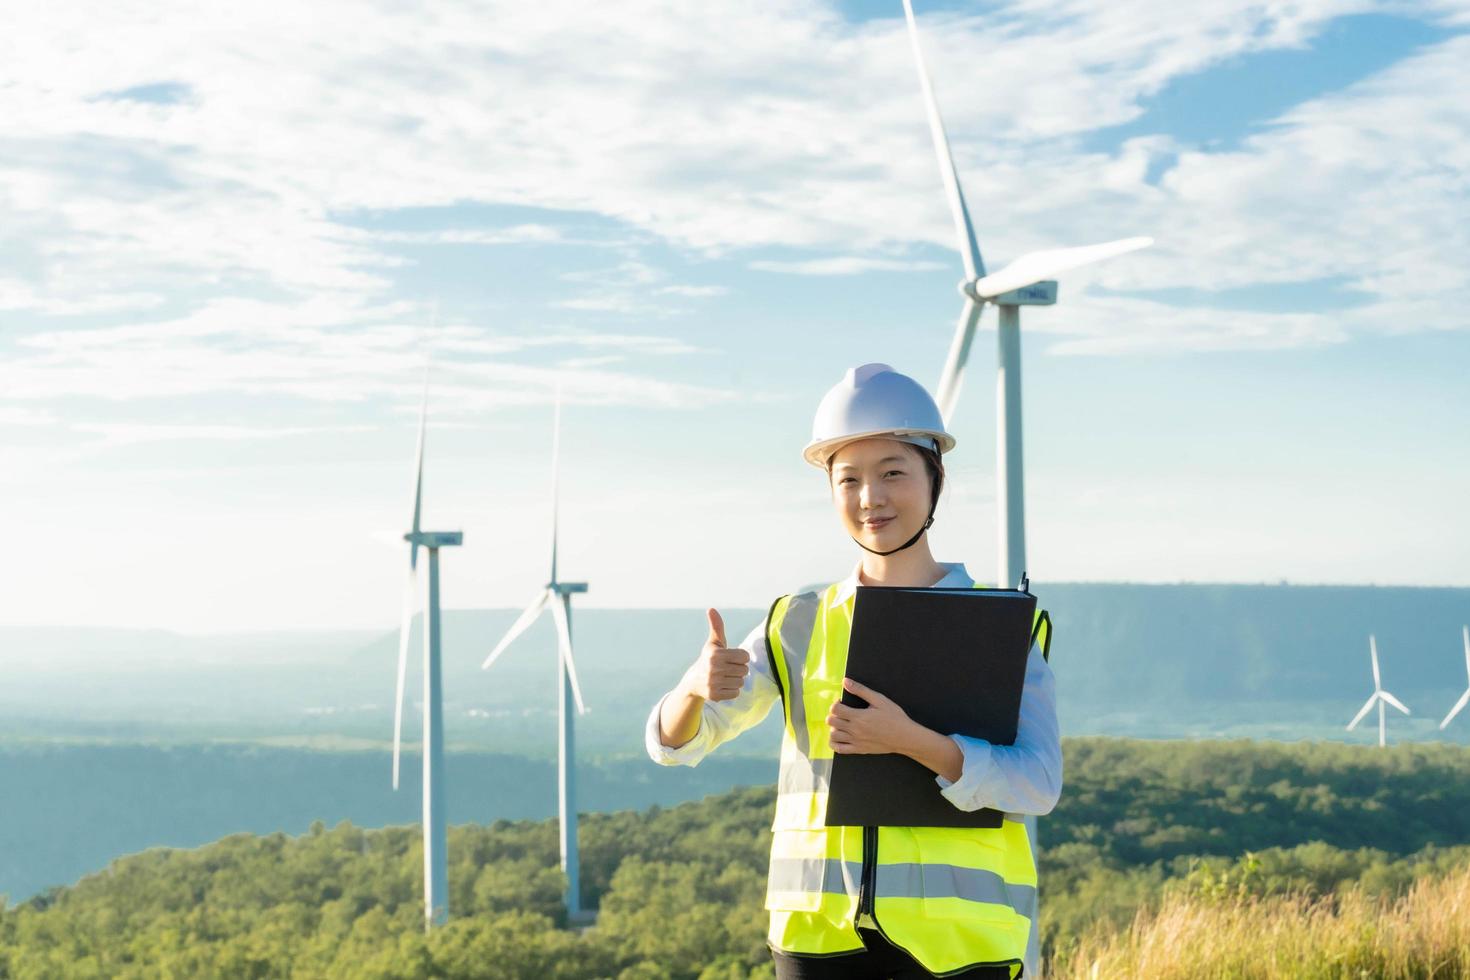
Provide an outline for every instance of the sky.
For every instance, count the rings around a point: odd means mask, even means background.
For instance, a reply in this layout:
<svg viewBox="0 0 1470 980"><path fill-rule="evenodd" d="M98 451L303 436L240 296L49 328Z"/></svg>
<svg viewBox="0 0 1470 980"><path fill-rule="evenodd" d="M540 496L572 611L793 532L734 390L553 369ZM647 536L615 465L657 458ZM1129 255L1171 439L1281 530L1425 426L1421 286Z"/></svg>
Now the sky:
<svg viewBox="0 0 1470 980"><path fill-rule="evenodd" d="M958 317L960 265L899 2L509 3L11 4L0 46L0 533L0 624L143 627L197 632L394 626L402 586L417 413L426 357L431 363L425 526L466 534L441 560L448 607L519 607L536 595L549 564L552 406L563 391L560 572L591 585L578 602L603 607L759 606L800 585L843 577L859 555L834 518L823 475L800 461L818 399L851 365L882 360L934 387ZM1061 276L1059 304L1022 312L1028 569L1034 581L1470 584L1470 2L1059 0L915 3L925 53L983 253L992 270L1025 251L1150 234L1154 247ZM976 340L955 420L950 486L933 531L934 552L987 581L996 569L994 310Z"/></svg>

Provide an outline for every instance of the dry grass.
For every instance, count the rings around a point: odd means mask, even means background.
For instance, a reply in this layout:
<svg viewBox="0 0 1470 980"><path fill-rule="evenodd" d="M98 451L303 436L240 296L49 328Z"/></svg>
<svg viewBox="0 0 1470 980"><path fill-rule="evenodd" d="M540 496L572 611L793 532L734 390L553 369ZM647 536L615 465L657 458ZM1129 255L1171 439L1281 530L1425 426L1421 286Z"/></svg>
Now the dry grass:
<svg viewBox="0 0 1470 980"><path fill-rule="evenodd" d="M1116 977L1167 980L1315 980L1319 978L1437 978L1470 978L1470 866L1443 877L1421 879L1397 899L1374 899L1355 889L1317 899L1298 895L1210 899L1175 892L1154 908L1141 911L1129 929L1117 932L1097 931L1054 960L1045 974L1053 980L1111 980Z"/></svg>

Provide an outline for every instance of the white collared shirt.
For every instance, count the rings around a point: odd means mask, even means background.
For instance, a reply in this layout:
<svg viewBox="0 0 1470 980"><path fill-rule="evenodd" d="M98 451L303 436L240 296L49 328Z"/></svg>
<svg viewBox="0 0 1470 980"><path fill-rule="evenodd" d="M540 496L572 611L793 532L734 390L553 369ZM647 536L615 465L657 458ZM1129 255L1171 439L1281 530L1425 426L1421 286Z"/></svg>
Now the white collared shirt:
<svg viewBox="0 0 1470 980"><path fill-rule="evenodd" d="M961 778L954 782L935 776L944 796L958 808L967 811L988 807L1001 810L1013 820L1027 814L1043 815L1053 810L1062 785L1062 763L1053 674L1039 650L1033 650L1026 667L1015 744L996 746L980 738L951 734L964 755ZM762 722L781 695L771 674L770 657L766 647L766 625L764 621L747 635L740 647L751 654L750 668L740 692L733 700L703 703L700 728L689 742L675 749L661 743L659 720L663 699L653 708L646 727L645 742L648 755L660 765L695 765L718 746ZM962 564L943 564L947 571L933 588L969 588L975 584ZM859 582L857 569L838 585L833 605L844 603L854 594Z"/></svg>

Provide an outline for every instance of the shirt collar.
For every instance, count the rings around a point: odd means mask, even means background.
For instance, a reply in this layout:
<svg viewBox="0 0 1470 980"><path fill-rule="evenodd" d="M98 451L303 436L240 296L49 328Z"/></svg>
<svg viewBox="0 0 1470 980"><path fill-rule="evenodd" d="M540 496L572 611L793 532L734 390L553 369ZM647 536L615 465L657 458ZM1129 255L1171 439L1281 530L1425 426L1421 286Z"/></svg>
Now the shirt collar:
<svg viewBox="0 0 1470 980"><path fill-rule="evenodd" d="M969 576L962 563L939 563L946 571L944 576L931 587L936 588L971 588L974 584L973 579ZM860 561L850 575L837 584L837 588L830 606L836 608L844 604L854 596L856 588L860 585L859 574L861 563Z"/></svg>

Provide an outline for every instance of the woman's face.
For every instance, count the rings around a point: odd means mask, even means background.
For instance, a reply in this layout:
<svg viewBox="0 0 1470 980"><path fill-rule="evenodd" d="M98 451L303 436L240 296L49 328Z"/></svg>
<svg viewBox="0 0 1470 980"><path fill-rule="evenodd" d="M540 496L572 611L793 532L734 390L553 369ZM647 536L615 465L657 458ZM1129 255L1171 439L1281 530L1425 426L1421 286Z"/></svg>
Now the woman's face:
<svg viewBox="0 0 1470 980"><path fill-rule="evenodd" d="M931 480L921 455L912 445L891 439L871 438L844 445L834 456L830 476L834 505L850 536L866 547L881 552L897 548L916 534L929 516L932 489Z"/></svg>

